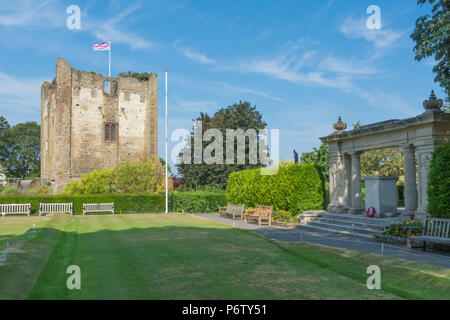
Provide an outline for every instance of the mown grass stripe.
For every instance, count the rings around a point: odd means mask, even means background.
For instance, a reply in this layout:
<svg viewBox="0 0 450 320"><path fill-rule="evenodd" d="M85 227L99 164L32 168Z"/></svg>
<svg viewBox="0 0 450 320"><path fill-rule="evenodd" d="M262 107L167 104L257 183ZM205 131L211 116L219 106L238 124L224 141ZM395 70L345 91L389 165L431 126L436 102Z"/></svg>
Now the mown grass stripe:
<svg viewBox="0 0 450 320"><path fill-rule="evenodd" d="M66 286L66 280L69 275L65 272L68 266L72 265L72 262L76 245L78 220L71 217L66 217L67 221L60 230L60 235L55 245L51 254L47 260L46 264L39 275L26 299L46 299L51 296L55 296L59 299L63 299L68 297L68 290Z"/></svg>
<svg viewBox="0 0 450 320"><path fill-rule="evenodd" d="M32 289L42 270L44 270L47 262L52 253L57 242L62 233L58 228L62 221L56 217L52 217L47 223L36 230L36 235L29 237L27 233L16 239L16 243L20 242L20 248L15 252L10 253L6 264L1 267L0 276L0 299L25 299Z"/></svg>

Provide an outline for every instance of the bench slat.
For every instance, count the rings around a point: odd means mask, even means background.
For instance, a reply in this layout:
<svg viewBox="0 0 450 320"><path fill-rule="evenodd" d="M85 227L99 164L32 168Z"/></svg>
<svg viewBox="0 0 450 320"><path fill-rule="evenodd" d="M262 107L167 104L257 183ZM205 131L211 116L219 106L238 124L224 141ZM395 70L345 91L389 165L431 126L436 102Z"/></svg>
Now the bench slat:
<svg viewBox="0 0 450 320"><path fill-rule="evenodd" d="M421 236L411 238L422 240L426 242L441 243L446 243L444 244L450 243L450 233L449 235L450 227L450 219L438 218L426 217L424 221L424 228Z"/></svg>
<svg viewBox="0 0 450 320"><path fill-rule="evenodd" d="M114 214L114 203L96 203L94 204L83 204L83 214L84 216L86 212L112 212L110 213Z"/></svg>
<svg viewBox="0 0 450 320"><path fill-rule="evenodd" d="M73 213L73 203L40 203L39 214L40 215L44 214L57 213L67 213L72 215Z"/></svg>
<svg viewBox="0 0 450 320"><path fill-rule="evenodd" d="M0 204L0 214L4 217L8 214L10 215L25 214L29 216L31 212L31 204Z"/></svg>

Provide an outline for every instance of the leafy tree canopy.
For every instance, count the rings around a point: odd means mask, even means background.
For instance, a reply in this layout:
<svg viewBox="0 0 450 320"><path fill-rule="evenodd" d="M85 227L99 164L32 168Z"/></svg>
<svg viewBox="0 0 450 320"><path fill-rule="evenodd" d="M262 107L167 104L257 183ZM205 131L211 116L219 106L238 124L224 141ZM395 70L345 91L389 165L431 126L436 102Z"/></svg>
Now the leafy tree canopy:
<svg viewBox="0 0 450 320"><path fill-rule="evenodd" d="M432 5L432 15L425 15L417 19L415 28L411 36L415 43L414 51L416 60L419 61L430 56L434 56L437 64L433 67L433 71L436 75L435 80L445 89L448 98L450 89L450 4L450 0L418 0L418 4L422 5L428 3Z"/></svg>
<svg viewBox="0 0 450 320"><path fill-rule="evenodd" d="M161 157L159 157L159 161L161 166L164 167L165 167L166 162L165 159L164 159ZM168 169L167 169L169 174L172 174L172 170L171 169L170 164L167 165Z"/></svg>
<svg viewBox="0 0 450 320"><path fill-rule="evenodd" d="M315 146L312 152L308 152L302 153L300 160L300 164L314 164L323 182L329 182L329 166L328 153L329 147L327 143L322 143L318 150Z"/></svg>
<svg viewBox="0 0 450 320"><path fill-rule="evenodd" d="M247 101L243 102L241 101L225 108L219 109L212 117L205 113L201 112L199 117L196 120L202 121L202 129L203 133L209 129L217 129L222 133L223 139L223 164L194 164L194 151L191 152L191 164L182 163L177 165L178 171L183 177L187 186L195 188L203 186L216 186L223 189L226 187L229 174L235 171L258 168L263 166L258 158L257 164L249 164L249 138L246 138L245 145L245 164L226 164L226 129L241 129L245 131L249 129L254 129L257 131L265 128L267 124L263 121L260 112ZM191 142L191 146L194 146L194 131L192 131L190 136ZM234 151L235 159L237 159L237 143L235 140L235 146ZM203 142L203 150L210 142ZM258 147L260 141L255 141ZM183 151L179 156L183 158Z"/></svg>
<svg viewBox="0 0 450 320"><path fill-rule="evenodd" d="M35 122L20 123L10 128L6 120L2 116L0 119L0 143L1 147L0 158L1 163L10 176L23 179L30 176L40 176L40 126Z"/></svg>
<svg viewBox="0 0 450 320"><path fill-rule="evenodd" d="M382 176L395 175L399 176L399 180L403 182L404 168L404 163L403 154L400 148L387 148L381 149L367 151L362 154L360 159L361 171L361 176ZM361 127L360 121L357 121L357 123L353 124L353 129L355 130Z"/></svg>
<svg viewBox="0 0 450 320"><path fill-rule="evenodd" d="M0 116L0 163L3 163L7 157L8 153L7 141L7 137L10 129L10 126L7 120L2 116Z"/></svg>

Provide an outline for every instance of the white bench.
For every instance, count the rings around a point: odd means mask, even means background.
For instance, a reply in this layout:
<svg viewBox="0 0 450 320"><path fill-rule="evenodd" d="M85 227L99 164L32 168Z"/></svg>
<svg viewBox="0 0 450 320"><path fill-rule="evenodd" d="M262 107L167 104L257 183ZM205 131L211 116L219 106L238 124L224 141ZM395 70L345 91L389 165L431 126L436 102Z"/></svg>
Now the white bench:
<svg viewBox="0 0 450 320"><path fill-rule="evenodd" d="M441 244L450 245L450 219L426 217L424 221L423 230L421 236L415 236L411 237L411 239L423 241L424 249L426 248L426 243L434 243Z"/></svg>
<svg viewBox="0 0 450 320"><path fill-rule="evenodd" d="M40 203L39 212L39 217L43 214L62 213L73 214L73 203Z"/></svg>
<svg viewBox="0 0 450 320"><path fill-rule="evenodd" d="M31 210L31 204L0 204L0 213L3 217L4 219L5 215L12 215L25 214L29 216L30 216Z"/></svg>
<svg viewBox="0 0 450 320"><path fill-rule="evenodd" d="M114 203L96 203L94 204L83 204L83 215L88 212L96 212L94 213L103 212L112 212L110 213L114 214Z"/></svg>

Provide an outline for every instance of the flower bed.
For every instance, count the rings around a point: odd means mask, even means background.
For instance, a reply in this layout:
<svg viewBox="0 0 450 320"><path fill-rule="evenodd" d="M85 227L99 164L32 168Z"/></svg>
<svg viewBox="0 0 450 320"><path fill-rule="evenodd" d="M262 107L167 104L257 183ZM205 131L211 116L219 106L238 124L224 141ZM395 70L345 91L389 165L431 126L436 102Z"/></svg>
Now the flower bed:
<svg viewBox="0 0 450 320"><path fill-rule="evenodd" d="M377 234L374 235L374 239L378 241L394 244L401 245L406 245L408 240L407 239L407 231L409 228L411 236L418 236L422 235L423 223L420 219L413 220L397 222L392 222L387 230L381 235ZM411 244L412 247L422 247L423 241L416 240L412 239Z"/></svg>
<svg viewBox="0 0 450 320"><path fill-rule="evenodd" d="M390 236L392 236L406 239L407 235L407 229L411 229L411 236L418 236L422 235L423 221L419 219L414 220L414 219L411 220L398 222L396 223L391 223L388 230L383 233L383 235Z"/></svg>
<svg viewBox="0 0 450 320"><path fill-rule="evenodd" d="M287 227L291 227L300 222L299 220L299 216L297 215L293 215L287 211L283 210L281 210L277 208L277 209L273 211L272 216L272 224L275 225Z"/></svg>

